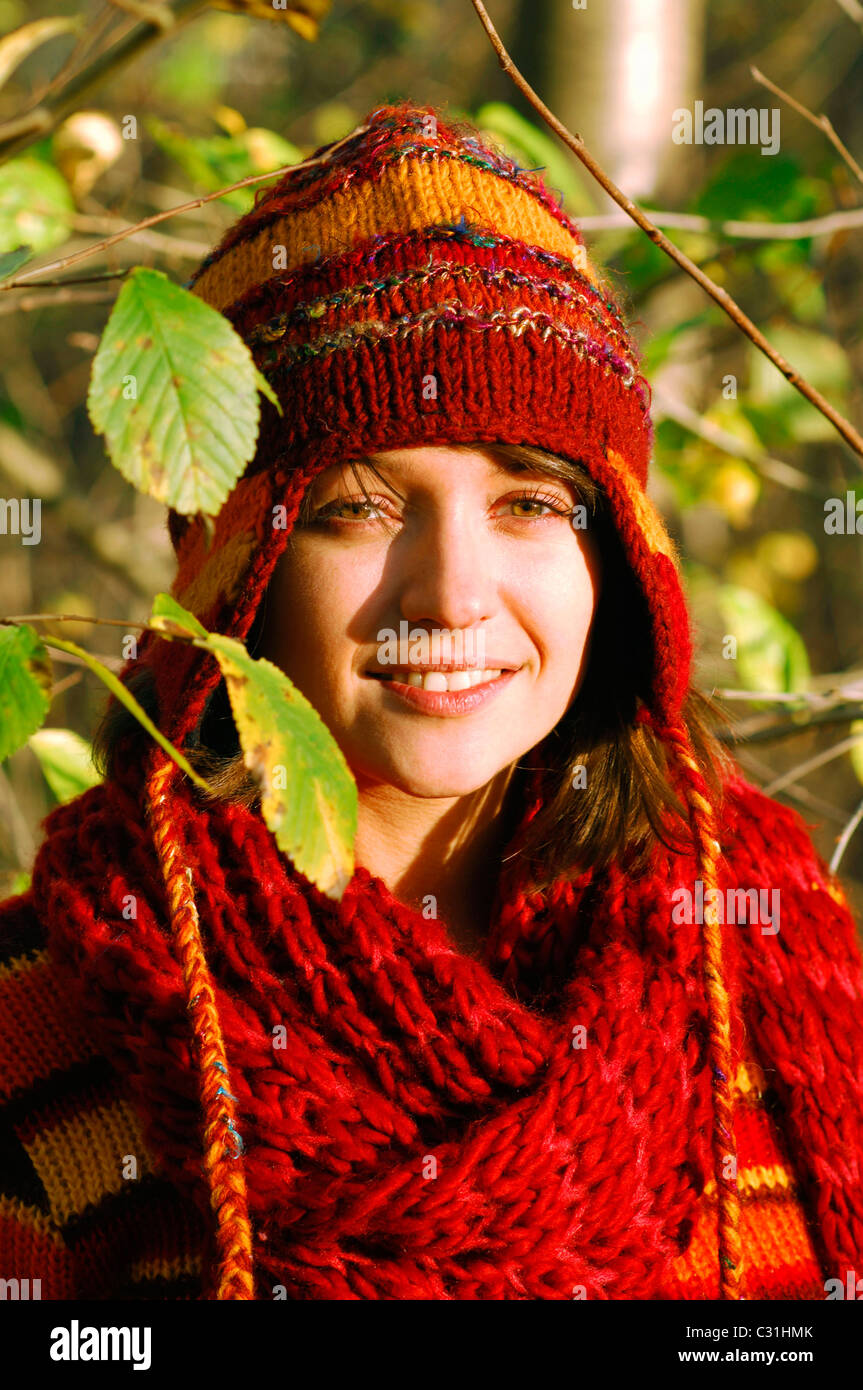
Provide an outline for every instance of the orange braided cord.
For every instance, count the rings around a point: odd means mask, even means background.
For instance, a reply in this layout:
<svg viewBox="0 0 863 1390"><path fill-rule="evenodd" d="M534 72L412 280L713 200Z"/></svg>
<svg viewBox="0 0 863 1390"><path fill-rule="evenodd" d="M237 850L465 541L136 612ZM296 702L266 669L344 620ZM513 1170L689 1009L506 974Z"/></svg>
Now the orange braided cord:
<svg viewBox="0 0 863 1390"><path fill-rule="evenodd" d="M252 1242L243 1165L240 1159L243 1146L236 1125L235 1097L231 1093L226 1054L210 974L203 950L190 870L183 864L168 809L167 790L177 771L175 763L167 757L150 777L148 785L148 812L169 900L173 937L181 961L198 1060L202 1106L205 1122L205 1146L204 1163L211 1203L217 1219L217 1243L220 1273L217 1299L253 1299ZM230 1149L226 1142L225 1129L230 1137Z"/></svg>
<svg viewBox="0 0 863 1390"><path fill-rule="evenodd" d="M713 1136L714 1171L717 1184L721 1299L740 1300L743 1269L743 1254L740 1236L741 1209L737 1172L737 1153L732 1086L731 1001L725 982L723 966L722 929L715 907L716 898L710 890L718 890L718 863L720 847L715 835L715 817L686 727L676 726L660 731L673 745L683 776L686 800L696 843L697 874L704 884L705 913L704 932L704 972L707 1001L710 1057L713 1080L714 1111Z"/></svg>

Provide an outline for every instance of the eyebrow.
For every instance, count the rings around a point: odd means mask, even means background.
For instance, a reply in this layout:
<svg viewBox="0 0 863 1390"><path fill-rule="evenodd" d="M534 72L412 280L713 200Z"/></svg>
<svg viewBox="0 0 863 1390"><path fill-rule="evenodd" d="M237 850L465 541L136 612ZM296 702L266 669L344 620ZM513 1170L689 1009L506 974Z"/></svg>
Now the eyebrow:
<svg viewBox="0 0 863 1390"><path fill-rule="evenodd" d="M574 480L561 478L553 473L547 472L540 466L520 465L514 460L496 458L492 456L487 459L496 477L542 479L578 494L578 486ZM403 471L397 462L381 460L370 454L338 461L330 466L334 471L334 477L342 479L347 472L367 466L383 478L384 482L398 490L396 484L400 481L404 484ZM311 490L311 496L319 496L324 473L316 478ZM337 468L340 472L335 474Z"/></svg>
<svg viewBox="0 0 863 1390"><path fill-rule="evenodd" d="M495 472L510 475L527 474L537 476L544 476L557 481L569 481L556 478L553 474L547 473L540 466L520 465L513 460L504 460L491 456L486 460ZM351 463L358 465L368 464L382 472L391 471L399 475L402 471L398 463L382 460L372 455L364 455L352 460L347 460L345 466L349 467Z"/></svg>

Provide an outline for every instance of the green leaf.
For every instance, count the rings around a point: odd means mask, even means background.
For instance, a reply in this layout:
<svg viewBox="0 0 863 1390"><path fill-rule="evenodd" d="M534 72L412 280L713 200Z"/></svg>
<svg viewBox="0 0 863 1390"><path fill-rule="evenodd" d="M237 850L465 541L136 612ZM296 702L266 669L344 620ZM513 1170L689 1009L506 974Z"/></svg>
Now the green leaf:
<svg viewBox="0 0 863 1390"><path fill-rule="evenodd" d="M247 768L252 772L262 790L261 809L264 822L273 833L279 848L293 860L297 868L326 894L339 900L354 872L353 847L357 825L357 787L343 754L316 710L280 669L265 659L253 659L242 642L208 631L169 594L161 593L154 599L150 626L163 633L191 637L195 646L214 655L224 676Z"/></svg>
<svg viewBox="0 0 863 1390"><path fill-rule="evenodd" d="M791 221L803 220L816 214L821 193L830 190L801 174L797 160L782 152L765 158L757 149L736 149L724 159L709 182L699 193L692 205L693 210L712 220L722 221L736 219Z"/></svg>
<svg viewBox="0 0 863 1390"><path fill-rule="evenodd" d="M35 630L27 624L0 626L0 762L24 745L33 733L42 725L49 709L52 678L51 664L44 646Z"/></svg>
<svg viewBox="0 0 863 1390"><path fill-rule="evenodd" d="M48 250L66 240L70 233L74 204L69 187L59 172L51 165L29 154L4 164L0 181L0 254L14 251L27 244L35 254Z"/></svg>
<svg viewBox="0 0 863 1390"><path fill-rule="evenodd" d="M255 174L265 173L300 162L304 156L300 150L275 132L260 127L248 128L234 134L200 138L190 137L155 116L146 118L147 129L157 144L182 167L189 179L200 188L210 192ZM217 201L246 212L254 205L255 187L233 191Z"/></svg>
<svg viewBox="0 0 863 1390"><path fill-rule="evenodd" d="M29 745L37 757L46 780L57 801L62 804L71 800L101 780L92 762L90 745L74 731L58 728L43 728L30 736Z"/></svg>
<svg viewBox="0 0 863 1390"><path fill-rule="evenodd" d="M216 655L226 683L247 766L262 788L261 814L281 850L293 860L298 870L330 897L340 899L354 872L353 846L357 827L357 788L345 758L317 711L279 668L264 659L254 660L240 641L210 633L205 642L195 642Z"/></svg>
<svg viewBox="0 0 863 1390"><path fill-rule="evenodd" d="M96 353L88 396L88 409L94 428L105 436L112 463L136 488L181 513L216 515L255 451L260 413L258 376L249 348L222 314L156 270L136 266L121 289Z"/></svg>
<svg viewBox="0 0 863 1390"><path fill-rule="evenodd" d="M737 672L744 689L785 693L808 688L811 670L805 644L796 629L769 603L759 594L738 585L724 584L717 589L717 598L723 622L738 641Z"/></svg>
<svg viewBox="0 0 863 1390"><path fill-rule="evenodd" d="M32 247L25 245L0 255L0 281L7 279L32 257Z"/></svg>
<svg viewBox="0 0 863 1390"><path fill-rule="evenodd" d="M166 633L178 632L193 637L207 638L210 634L197 619L177 602L169 593L158 593L153 602L150 626Z"/></svg>

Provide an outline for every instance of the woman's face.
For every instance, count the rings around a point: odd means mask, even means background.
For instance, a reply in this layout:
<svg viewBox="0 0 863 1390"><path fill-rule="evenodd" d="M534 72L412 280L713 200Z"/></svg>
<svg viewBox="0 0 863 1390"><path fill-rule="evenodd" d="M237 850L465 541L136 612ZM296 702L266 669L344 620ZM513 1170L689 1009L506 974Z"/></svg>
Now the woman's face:
<svg viewBox="0 0 863 1390"><path fill-rule="evenodd" d="M584 672L586 644L598 594L598 555L589 529L574 529L566 514L580 501L571 485L534 474L509 472L485 453L432 446L396 449L372 456L401 499L366 469L361 473L375 509L369 508L350 468L336 465L319 475L312 486L312 522L293 531L271 583L261 653L277 664L318 710L358 780L389 784L415 796L442 797L473 793L536 745L556 725L572 701ZM504 673L465 692L431 693L416 688L419 668L447 665ZM441 687L444 678L423 676L425 685ZM462 673L452 684L465 687L472 677Z"/></svg>

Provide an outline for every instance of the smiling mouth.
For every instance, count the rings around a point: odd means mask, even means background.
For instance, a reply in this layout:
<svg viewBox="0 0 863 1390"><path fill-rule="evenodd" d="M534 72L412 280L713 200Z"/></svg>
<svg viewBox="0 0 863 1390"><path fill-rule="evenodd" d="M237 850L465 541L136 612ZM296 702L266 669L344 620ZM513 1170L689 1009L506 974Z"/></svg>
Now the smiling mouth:
<svg viewBox="0 0 863 1390"><path fill-rule="evenodd" d="M403 684L433 692L460 691L484 684L496 679L502 674L502 668L490 669L479 669L475 668L450 671L434 670L420 671L407 668L394 668L390 673L371 671L366 674L383 681Z"/></svg>

